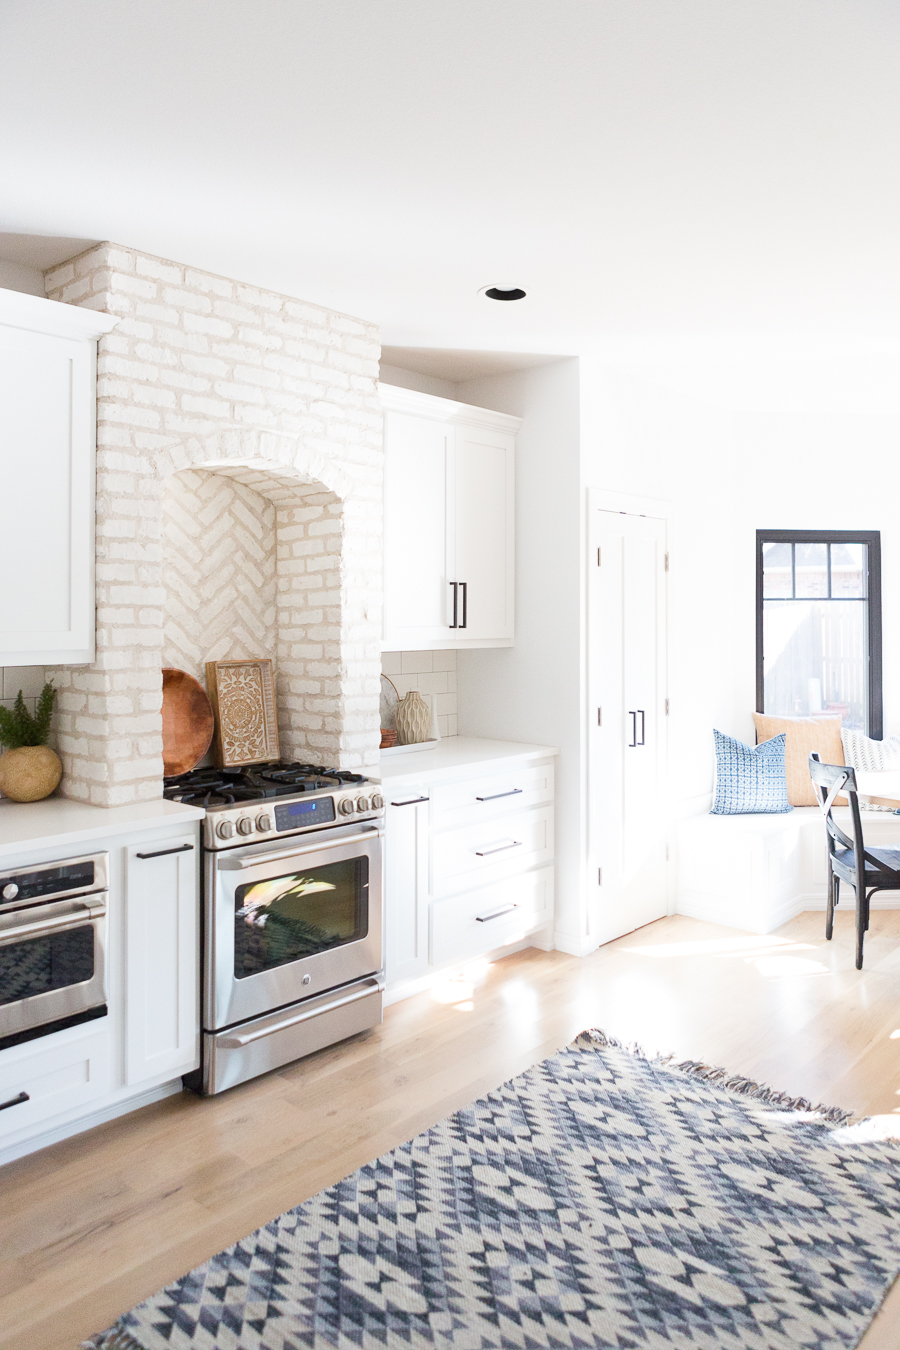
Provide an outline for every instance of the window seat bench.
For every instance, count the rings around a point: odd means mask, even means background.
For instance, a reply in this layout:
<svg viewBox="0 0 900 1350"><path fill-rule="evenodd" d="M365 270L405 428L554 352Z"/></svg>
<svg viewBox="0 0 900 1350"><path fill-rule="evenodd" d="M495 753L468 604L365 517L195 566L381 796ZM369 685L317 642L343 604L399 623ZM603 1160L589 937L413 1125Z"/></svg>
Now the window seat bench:
<svg viewBox="0 0 900 1350"><path fill-rule="evenodd" d="M676 913L760 934L770 933L801 911L826 909L826 849L824 819L818 807L795 807L790 813L731 816L700 815L681 821L677 827ZM862 823L866 845L900 845L900 816L863 810ZM888 892L873 896L872 909L900 908L900 892ZM839 825L846 816L849 830L849 808L834 812ZM846 897L852 905L852 891Z"/></svg>

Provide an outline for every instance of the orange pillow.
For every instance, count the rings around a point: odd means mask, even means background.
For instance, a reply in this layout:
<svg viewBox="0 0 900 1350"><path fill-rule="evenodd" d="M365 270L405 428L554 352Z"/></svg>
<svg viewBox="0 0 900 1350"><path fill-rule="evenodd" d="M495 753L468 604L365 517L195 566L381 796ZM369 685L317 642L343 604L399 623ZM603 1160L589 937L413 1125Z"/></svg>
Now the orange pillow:
<svg viewBox="0 0 900 1350"><path fill-rule="evenodd" d="M808 761L810 752L817 752L824 763L843 765L844 757L840 733L842 724L841 717L788 718L753 713L758 744L786 732L785 758L788 801L795 806L814 806L819 804L809 772Z"/></svg>

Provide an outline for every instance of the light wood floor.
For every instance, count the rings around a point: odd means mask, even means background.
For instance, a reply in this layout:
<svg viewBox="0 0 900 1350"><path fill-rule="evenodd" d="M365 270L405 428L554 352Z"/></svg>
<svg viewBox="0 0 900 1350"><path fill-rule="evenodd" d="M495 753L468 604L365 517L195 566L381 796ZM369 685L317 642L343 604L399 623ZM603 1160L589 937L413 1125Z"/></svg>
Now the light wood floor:
<svg viewBox="0 0 900 1350"><path fill-rule="evenodd" d="M900 911L874 914L863 973L854 970L850 914L839 915L834 943L824 943L822 914L803 914L771 938L749 937L684 918L664 919L583 959L531 949L474 972L469 984L459 981L389 1008L382 1027L231 1092L206 1101L185 1093L119 1119L0 1169L0 1344L3 1350L72 1350L82 1338L108 1326L118 1314L233 1241L561 1047L583 1028L594 1025L647 1046L721 1064L790 1091L869 1114L895 1115L900 1135ZM900 1284L862 1342L862 1350L896 1350L900 1336Z"/></svg>

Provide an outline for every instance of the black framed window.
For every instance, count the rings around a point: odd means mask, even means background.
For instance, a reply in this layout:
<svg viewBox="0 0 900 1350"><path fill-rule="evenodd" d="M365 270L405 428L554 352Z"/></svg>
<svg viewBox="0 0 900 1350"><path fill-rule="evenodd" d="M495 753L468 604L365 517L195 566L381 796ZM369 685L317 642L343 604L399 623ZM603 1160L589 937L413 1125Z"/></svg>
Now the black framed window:
<svg viewBox="0 0 900 1350"><path fill-rule="evenodd" d="M881 579L880 531L817 531L757 530L756 669L757 711L779 716L841 715L845 727L861 730L875 739L882 739Z"/></svg>

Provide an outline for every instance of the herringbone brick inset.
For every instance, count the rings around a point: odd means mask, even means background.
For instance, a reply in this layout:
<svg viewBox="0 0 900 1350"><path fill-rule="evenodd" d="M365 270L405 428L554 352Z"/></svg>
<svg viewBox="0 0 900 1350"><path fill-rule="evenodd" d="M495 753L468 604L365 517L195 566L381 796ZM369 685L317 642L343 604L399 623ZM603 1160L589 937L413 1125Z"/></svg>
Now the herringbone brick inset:
<svg viewBox="0 0 900 1350"><path fill-rule="evenodd" d="M163 500L163 578L167 596L163 664L185 670L205 683L205 663L210 660L276 657L276 560L275 505L263 496L233 478L205 470L186 470L167 478Z"/></svg>

